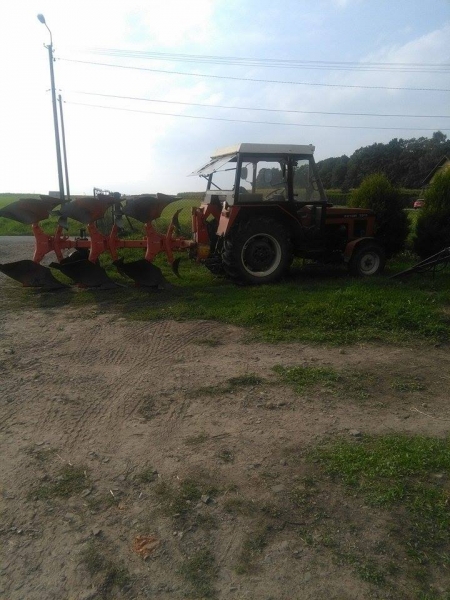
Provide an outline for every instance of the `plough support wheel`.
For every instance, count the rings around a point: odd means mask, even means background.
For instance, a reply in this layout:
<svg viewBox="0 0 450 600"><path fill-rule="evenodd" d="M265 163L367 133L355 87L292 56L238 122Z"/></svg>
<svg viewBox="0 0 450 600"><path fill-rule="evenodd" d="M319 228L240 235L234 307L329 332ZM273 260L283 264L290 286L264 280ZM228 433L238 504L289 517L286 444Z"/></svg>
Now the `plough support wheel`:
<svg viewBox="0 0 450 600"><path fill-rule="evenodd" d="M29 260L23 260L6 264L0 264L0 271L17 281L23 284L24 287L37 287L48 290L54 290L66 288L68 287L56 279L48 268L42 265Z"/></svg>

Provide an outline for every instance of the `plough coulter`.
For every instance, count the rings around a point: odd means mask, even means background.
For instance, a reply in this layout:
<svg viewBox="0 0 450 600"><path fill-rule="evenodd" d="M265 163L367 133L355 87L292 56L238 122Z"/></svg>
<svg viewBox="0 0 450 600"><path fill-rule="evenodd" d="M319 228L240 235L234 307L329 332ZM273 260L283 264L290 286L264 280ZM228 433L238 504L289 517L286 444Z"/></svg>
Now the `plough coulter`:
<svg viewBox="0 0 450 600"><path fill-rule="evenodd" d="M346 263L352 275L372 276L382 272L385 262L385 251L375 236L375 214L370 209L335 207L328 202L314 161L312 145L260 144L244 143L217 151L205 165L193 173L207 180L207 187L201 206L192 208L192 239L181 237L176 211L165 234L158 233L153 224L163 209L178 198L161 194L122 197L118 194L105 193L90 197L79 197L58 207L60 201L48 196L20 200L0 210L0 215L32 226L35 239L34 259L0 265L0 270L24 285L52 289L64 287L53 275L51 269L57 269L79 285L86 287L112 288L118 286L99 264L99 256L108 252L120 274L133 280L137 286L149 288L162 287L167 283L160 270L152 262L158 254L165 254L174 271L178 275L178 259L173 258L175 252L186 251L192 259L203 263L212 273L250 284L272 283L282 277L296 256L322 263ZM144 224L144 238L139 240L123 238L123 218L132 218ZM59 220L54 235L47 235L39 224L51 214L58 214ZM141 248L144 258L130 262L119 256L119 249ZM100 232L97 222L112 208L113 222L109 233ZM73 219L83 225L79 237L72 238L67 235L68 219ZM49 252L54 252L57 260L46 267L40 263Z"/></svg>
<svg viewBox="0 0 450 600"><path fill-rule="evenodd" d="M117 287L117 283L113 281L99 264L99 257L104 253L109 253L119 272L134 281L137 286L154 288L164 286L166 282L159 268L151 263L157 254L165 253L174 271L178 275L178 261L174 257L174 251L189 249L192 245L192 241L179 237L178 210L174 215L165 235L157 232L152 222L159 217L163 209L178 198L162 194L137 196L121 198L120 194L99 194L93 197L79 197L61 205L59 210L54 211L61 201L49 196L42 196L38 199L21 199L0 210L0 216L13 219L23 224L31 224L35 240L35 252L32 260L24 260L0 265L0 271L28 287L38 287L46 289L55 289L67 287L53 276L51 268L58 270L80 286L107 289ZM145 224L145 238L138 240L121 238L123 216L135 219ZM141 248L145 254L143 259L126 263L123 258L119 258L118 251L125 248ZM105 235L99 231L97 224L109 208L113 209L114 220L111 231ZM51 235L46 234L39 223L51 215L59 216L55 233ZM87 227L80 229L80 236L73 238L66 235L69 217ZM44 257L53 251L58 262L51 262L50 268L40 264Z"/></svg>

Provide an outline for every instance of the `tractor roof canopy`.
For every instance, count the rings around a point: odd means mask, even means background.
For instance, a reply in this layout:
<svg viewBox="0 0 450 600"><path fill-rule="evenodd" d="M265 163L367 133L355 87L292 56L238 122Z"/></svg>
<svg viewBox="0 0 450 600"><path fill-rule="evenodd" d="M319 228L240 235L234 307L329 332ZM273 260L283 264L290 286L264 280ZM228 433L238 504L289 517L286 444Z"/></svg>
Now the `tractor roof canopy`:
<svg viewBox="0 0 450 600"><path fill-rule="evenodd" d="M227 163L236 161L237 154L246 154L266 156L271 155L275 157L281 155L291 155L299 158L313 155L315 148L312 144L307 145L274 144L252 143L242 143L216 150L211 156L211 160L205 165L191 173L190 175L206 176L218 170Z"/></svg>

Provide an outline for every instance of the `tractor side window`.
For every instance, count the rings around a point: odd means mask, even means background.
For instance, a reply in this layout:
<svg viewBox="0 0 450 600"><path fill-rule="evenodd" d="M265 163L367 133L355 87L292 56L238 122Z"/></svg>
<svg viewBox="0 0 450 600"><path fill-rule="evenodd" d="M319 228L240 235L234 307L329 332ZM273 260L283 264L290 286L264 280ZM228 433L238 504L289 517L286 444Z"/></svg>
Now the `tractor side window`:
<svg viewBox="0 0 450 600"><path fill-rule="evenodd" d="M279 161L258 160L255 156L255 160L245 161L242 162L239 186L239 203L245 204L250 203L257 203L267 201L285 201L288 199L287 178L287 166Z"/></svg>
<svg viewBox="0 0 450 600"><path fill-rule="evenodd" d="M315 181L313 173L308 160L299 160L294 167L294 200L299 202L308 203L319 202L321 199L319 190Z"/></svg>
<svg viewBox="0 0 450 600"><path fill-rule="evenodd" d="M256 163L255 193L261 195L264 201L284 201L288 199L287 178L287 169L286 165L277 161L267 161L261 160Z"/></svg>

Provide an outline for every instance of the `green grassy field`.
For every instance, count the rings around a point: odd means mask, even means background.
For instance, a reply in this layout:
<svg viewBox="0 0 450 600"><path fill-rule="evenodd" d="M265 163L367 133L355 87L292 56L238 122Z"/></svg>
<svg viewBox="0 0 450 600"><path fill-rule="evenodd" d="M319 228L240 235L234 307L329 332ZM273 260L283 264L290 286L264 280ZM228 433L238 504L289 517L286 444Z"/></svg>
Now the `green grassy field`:
<svg viewBox="0 0 450 600"><path fill-rule="evenodd" d="M73 289L54 294L14 287L6 289L5 308L21 305L48 307L69 305L90 307L93 311L106 312L139 320L174 319L178 320L199 319L216 320L248 328L249 336L271 342L300 341L330 344L350 344L363 342L400 343L423 341L430 343L447 343L450 339L450 273L415 275L403 280L390 280L389 275L410 265L409 257L401 257L391 264L384 275L365 280L351 278L343 267L328 269L294 263L291 273L281 282L275 285L248 287L237 286L224 279L215 277L202 265L183 260L180 267L181 279L176 278L162 257L156 261L174 288L156 293L151 293L130 287L131 282L120 277L107 258L101 260L111 277L127 287L107 292L90 290L77 292Z"/></svg>
<svg viewBox="0 0 450 600"><path fill-rule="evenodd" d="M449 342L450 336L450 273L444 271L436 274L415 275L399 280L390 280L389 276L411 266L417 259L412 254L406 253L389 262L385 273L381 276L363 280L350 278L345 267L323 267L303 264L301 260L295 261L289 274L280 284L265 286L241 287L213 275L203 266L189 261L184 254L180 269L181 279L176 278L162 256L154 262L160 266L169 281L176 285L171 289L154 294L129 287L131 282L122 278L116 271L107 255L103 255L101 260L111 277L128 287L113 292L84 291L80 293L64 292L53 296L16 288L8 289L9 300L14 303L20 298L30 305L85 304L122 314L128 318L143 320L166 319L214 319L248 328L251 335L271 342L286 341L303 341L332 344L347 344L363 342L398 343L426 340L431 343ZM156 226L161 230L165 230L174 211L185 207L179 217L183 233L189 236L191 207L198 204L200 196L189 196L166 207ZM133 237L142 237L142 224L133 221ZM140 251L129 251L124 254L128 261L142 257ZM415 223L417 212L408 210L411 225Z"/></svg>

